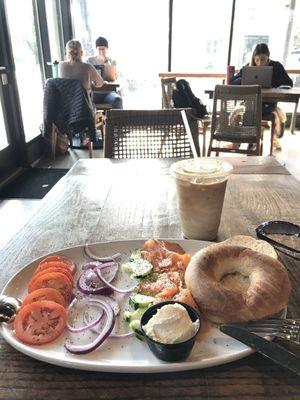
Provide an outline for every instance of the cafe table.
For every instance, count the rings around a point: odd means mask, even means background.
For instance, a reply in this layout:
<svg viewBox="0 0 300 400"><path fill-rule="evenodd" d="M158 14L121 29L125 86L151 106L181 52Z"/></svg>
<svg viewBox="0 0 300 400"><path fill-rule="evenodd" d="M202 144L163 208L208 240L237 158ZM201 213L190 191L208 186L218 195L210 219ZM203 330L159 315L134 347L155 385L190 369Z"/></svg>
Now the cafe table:
<svg viewBox="0 0 300 400"><path fill-rule="evenodd" d="M294 133L296 125L297 114L300 96L300 88L298 87L288 89L274 88L262 88L262 99L263 101L272 103L277 102L283 102L294 103L294 110L292 116L290 127L291 132ZM214 94L214 89L208 89L204 92L208 94L210 99L212 99Z"/></svg>
<svg viewBox="0 0 300 400"><path fill-rule="evenodd" d="M102 87L93 86L92 91L98 93L114 91L118 91L117 90L120 86L121 85L117 82L105 82Z"/></svg>
<svg viewBox="0 0 300 400"><path fill-rule="evenodd" d="M174 159L130 160L84 159L78 161L42 200L39 209L1 251L0 260L0 288L25 265L42 256L66 248L89 243L136 239L159 238L182 239L178 212L175 186L168 170ZM177 372L143 373L122 373L87 371L53 365L32 358L14 349L0 337L0 399L54 399L74 400L79 399L229 399L300 399L300 381L298 376L256 353L230 363L203 369L183 370ZM281 165L272 157L225 157L233 166L233 172L228 181L218 238L219 242L233 235L239 234L255 236L255 227L265 220L285 220L300 224L300 183ZM288 307L288 316L300 319L300 266L298 261L285 257L281 258L289 272L293 289ZM285 346L299 355L299 349L286 342L279 342Z"/></svg>

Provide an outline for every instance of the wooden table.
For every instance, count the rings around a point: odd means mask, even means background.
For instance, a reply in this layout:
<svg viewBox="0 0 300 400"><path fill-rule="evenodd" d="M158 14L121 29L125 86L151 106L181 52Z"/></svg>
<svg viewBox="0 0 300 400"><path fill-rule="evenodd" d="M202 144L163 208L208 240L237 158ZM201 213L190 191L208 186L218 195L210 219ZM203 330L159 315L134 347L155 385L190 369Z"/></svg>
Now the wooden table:
<svg viewBox="0 0 300 400"><path fill-rule="evenodd" d="M291 132L294 133L296 124L298 106L300 97L300 88L296 87L295 88L287 89L272 88L268 89L262 88L262 97L263 101L274 103L272 102L287 102L295 104L294 109L292 116L290 128ZM214 89L205 90L205 93L208 94L210 99L212 99L214 94Z"/></svg>
<svg viewBox="0 0 300 400"><path fill-rule="evenodd" d="M115 82L107 82L109 83L104 83L103 86L99 87L93 86L92 91L98 93L113 91L116 91L120 85L119 83Z"/></svg>
<svg viewBox="0 0 300 400"><path fill-rule="evenodd" d="M1 251L0 262L0 288L24 265L47 253L85 243L87 239L91 242L125 239L158 237L181 238L175 187L168 171L173 160L131 160L87 159L78 161L65 177L60 180L41 202L40 208L30 220ZM136 399L242 399L300 399L300 386L299 377L257 354L229 364L208 369L162 374L118 374L81 371L58 367L32 359L13 349L1 337L0 342L0 399L20 399L24 400L51 399ZM290 220L300 225L300 184L273 157L247 157L236 158L226 157L235 166L227 187L218 239L222 240L236 234L254 235L254 229L262 221L274 219ZM290 274L293 289L288 310L290 316L300 318L300 263L285 257L284 262Z"/></svg>

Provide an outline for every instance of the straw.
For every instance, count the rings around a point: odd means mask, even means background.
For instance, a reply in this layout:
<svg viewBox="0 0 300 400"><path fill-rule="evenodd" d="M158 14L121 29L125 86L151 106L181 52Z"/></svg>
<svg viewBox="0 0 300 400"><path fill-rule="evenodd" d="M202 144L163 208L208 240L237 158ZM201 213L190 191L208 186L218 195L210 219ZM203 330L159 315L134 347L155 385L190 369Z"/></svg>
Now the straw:
<svg viewBox="0 0 300 400"><path fill-rule="evenodd" d="M198 159L198 155L197 154L195 145L190 128L186 115L186 111L185 110L181 110L181 114L182 118L190 144L192 150L193 156L196 159Z"/></svg>

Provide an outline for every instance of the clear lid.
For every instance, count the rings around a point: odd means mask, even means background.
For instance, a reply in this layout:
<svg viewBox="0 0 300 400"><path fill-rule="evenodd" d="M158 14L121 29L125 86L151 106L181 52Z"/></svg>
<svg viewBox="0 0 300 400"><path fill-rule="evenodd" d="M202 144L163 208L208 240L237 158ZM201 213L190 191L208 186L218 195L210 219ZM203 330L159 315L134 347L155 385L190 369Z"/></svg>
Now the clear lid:
<svg viewBox="0 0 300 400"><path fill-rule="evenodd" d="M233 168L231 164L225 161L212 158L200 158L196 159L187 159L176 162L171 166L170 170L173 177L195 183L209 183L218 182L227 179Z"/></svg>

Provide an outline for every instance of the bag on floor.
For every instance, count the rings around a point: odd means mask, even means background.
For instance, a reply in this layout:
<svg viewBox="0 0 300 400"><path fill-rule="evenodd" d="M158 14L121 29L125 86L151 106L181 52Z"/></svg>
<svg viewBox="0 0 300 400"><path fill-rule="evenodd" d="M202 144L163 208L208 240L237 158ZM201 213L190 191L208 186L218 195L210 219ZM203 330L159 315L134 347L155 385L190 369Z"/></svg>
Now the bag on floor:
<svg viewBox="0 0 300 400"><path fill-rule="evenodd" d="M195 96L191 89L189 82L183 79L181 79L176 82L176 88L177 89L173 90L172 97L173 103L175 108L194 108L197 118L204 118L208 113L205 105L201 101L200 99Z"/></svg>

